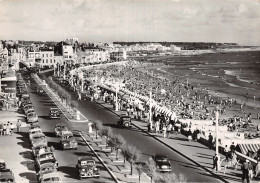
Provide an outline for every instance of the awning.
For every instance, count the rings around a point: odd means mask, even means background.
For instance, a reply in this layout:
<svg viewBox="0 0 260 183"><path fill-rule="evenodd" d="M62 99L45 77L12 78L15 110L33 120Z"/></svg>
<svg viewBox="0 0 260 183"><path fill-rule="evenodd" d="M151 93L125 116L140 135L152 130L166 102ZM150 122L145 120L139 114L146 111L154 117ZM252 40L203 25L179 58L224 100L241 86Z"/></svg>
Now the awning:
<svg viewBox="0 0 260 183"><path fill-rule="evenodd" d="M247 154L249 150L255 152L259 150L260 148L260 144L238 144L239 147L242 153L246 155Z"/></svg>

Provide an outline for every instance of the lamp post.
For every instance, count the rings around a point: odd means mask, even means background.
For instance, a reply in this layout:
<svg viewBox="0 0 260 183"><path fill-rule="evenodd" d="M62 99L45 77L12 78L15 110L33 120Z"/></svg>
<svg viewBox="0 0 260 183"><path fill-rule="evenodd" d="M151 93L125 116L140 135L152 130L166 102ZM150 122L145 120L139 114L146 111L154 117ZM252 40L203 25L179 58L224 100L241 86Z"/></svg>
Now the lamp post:
<svg viewBox="0 0 260 183"><path fill-rule="evenodd" d="M216 140L216 154L218 158L218 164L217 162L218 168L219 170L220 165L219 164L220 160L219 155L219 150L218 145L219 147L218 136L218 126L219 112L219 107L217 104L216 109L215 117L216 119L216 127L215 132L216 130L216 135L215 140L216 138L215 142Z"/></svg>
<svg viewBox="0 0 260 183"><path fill-rule="evenodd" d="M55 76L56 64L54 64L54 76Z"/></svg>
<svg viewBox="0 0 260 183"><path fill-rule="evenodd" d="M115 100L116 98L115 105L115 111L118 111L118 95L119 85L117 81L116 83L116 93Z"/></svg>
<svg viewBox="0 0 260 183"><path fill-rule="evenodd" d="M151 88L149 94L150 94L149 99L149 120L150 130L152 127L152 93Z"/></svg>
<svg viewBox="0 0 260 183"><path fill-rule="evenodd" d="M64 81L66 78L66 63L65 61L64 68Z"/></svg>

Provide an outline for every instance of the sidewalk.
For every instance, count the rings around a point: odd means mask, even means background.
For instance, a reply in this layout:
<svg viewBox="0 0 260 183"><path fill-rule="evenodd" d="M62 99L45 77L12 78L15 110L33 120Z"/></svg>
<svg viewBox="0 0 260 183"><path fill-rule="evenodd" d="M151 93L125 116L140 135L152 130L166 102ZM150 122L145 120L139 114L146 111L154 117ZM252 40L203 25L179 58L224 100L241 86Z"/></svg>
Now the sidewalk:
<svg viewBox="0 0 260 183"><path fill-rule="evenodd" d="M0 145L1 149L0 154L0 159L1 159L5 160L7 168L12 170L14 174L15 179L17 183L29 183L37 182L36 177L36 175L34 167L34 158L32 154L27 131L27 125L25 122L24 115L16 112L4 111L0 111L0 123L7 123L8 121L16 126L16 123L19 118L22 122L21 131L21 133L17 134L15 129L13 134L11 135L13 136L0 136Z"/></svg>
<svg viewBox="0 0 260 183"><path fill-rule="evenodd" d="M224 182L231 183L236 183L241 182L242 178L242 172L240 164L238 166L236 171L232 168L227 168L224 175L224 166L228 162L223 161L221 165L221 171L220 169L217 175L212 169L213 165L213 156L215 155L215 151L210 149L206 146L198 142L193 141L189 142L186 136L181 134L172 135L171 139L163 138L163 134L149 133L147 131L147 125L144 121L140 121L132 120L133 125L145 132L174 151L178 152L180 154L205 170L217 178ZM119 115L126 112L122 111L115 112L112 106L100 100L94 100L98 103L114 113ZM225 156L219 153L221 161ZM253 180L251 183L257 183L258 181Z"/></svg>

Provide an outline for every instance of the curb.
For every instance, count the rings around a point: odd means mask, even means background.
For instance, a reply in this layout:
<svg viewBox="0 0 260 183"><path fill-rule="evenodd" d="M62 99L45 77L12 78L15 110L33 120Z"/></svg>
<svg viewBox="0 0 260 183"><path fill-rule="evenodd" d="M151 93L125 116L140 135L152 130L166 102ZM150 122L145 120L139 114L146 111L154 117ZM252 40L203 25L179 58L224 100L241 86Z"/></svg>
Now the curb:
<svg viewBox="0 0 260 183"><path fill-rule="evenodd" d="M203 169L207 172L213 175L217 178L223 182L228 183L229 183L228 181L213 172L209 170L192 159L181 152L175 149L169 145L159 139L153 135L148 132L144 130L138 126L132 123L132 125L139 129L143 132L154 138L154 139L158 141L172 150L177 153L184 157L195 164ZM113 110L106 107L101 104L95 100L93 101L107 109L111 112L118 116L118 117L121 116L114 111Z"/></svg>
<svg viewBox="0 0 260 183"><path fill-rule="evenodd" d="M81 133L82 132L78 132L81 137L91 150L102 164L107 170L112 177L115 181L116 183L120 183L117 179L115 175L113 173L107 166L104 162L95 151L92 147L93 146L90 146L86 139L85 139Z"/></svg>

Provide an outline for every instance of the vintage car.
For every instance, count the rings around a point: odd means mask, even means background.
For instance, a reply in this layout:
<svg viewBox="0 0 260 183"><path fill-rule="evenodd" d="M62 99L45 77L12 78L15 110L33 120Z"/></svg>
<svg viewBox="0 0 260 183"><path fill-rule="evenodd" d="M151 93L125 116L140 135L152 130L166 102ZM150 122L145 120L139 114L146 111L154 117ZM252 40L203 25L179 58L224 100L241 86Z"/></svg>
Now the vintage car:
<svg viewBox="0 0 260 183"><path fill-rule="evenodd" d="M97 169L95 161L93 157L89 156L90 157L80 157L78 160L78 164L76 166L76 173L78 174L79 178L79 179L86 178L96 177L98 178L100 177L100 173L98 167Z"/></svg>
<svg viewBox="0 0 260 183"><path fill-rule="evenodd" d="M0 182L11 183L15 183L14 175L12 171L9 169L1 169L0 172Z"/></svg>
<svg viewBox="0 0 260 183"><path fill-rule="evenodd" d="M50 118L60 118L60 110L57 108L50 108L49 115Z"/></svg>
<svg viewBox="0 0 260 183"><path fill-rule="evenodd" d="M156 170L160 172L171 172L171 164L167 156L162 154L157 154L153 156L153 160L154 160L156 166Z"/></svg>
<svg viewBox="0 0 260 183"><path fill-rule="evenodd" d="M40 143L38 144L33 147L32 148L32 152L35 158L36 157L41 153L38 153L42 151L43 152L48 152L49 150L48 146L44 143L40 144L42 143Z"/></svg>
<svg viewBox="0 0 260 183"><path fill-rule="evenodd" d="M40 125L37 123L34 123L30 124L29 129L29 133L30 131L31 130L36 129L40 129Z"/></svg>
<svg viewBox="0 0 260 183"><path fill-rule="evenodd" d="M69 131L65 123L60 123L55 125L55 131L54 129L55 132L56 137L57 136L61 136L62 132L67 131Z"/></svg>
<svg viewBox="0 0 260 183"><path fill-rule="evenodd" d="M58 163L55 156L53 152L47 150L47 153L46 151L42 153L41 152L40 150L36 158L36 169L39 170L41 169L42 165L46 164L47 163L53 163L55 166L55 168L58 168Z"/></svg>
<svg viewBox="0 0 260 183"><path fill-rule="evenodd" d="M28 109L25 111L26 118L27 116L27 114L32 112L36 112L35 111L33 107Z"/></svg>
<svg viewBox="0 0 260 183"><path fill-rule="evenodd" d="M39 182L44 174L54 173L52 172L57 172L56 165L52 163L45 163L44 165L43 163L39 170L37 174L36 174L37 176L37 180L38 178Z"/></svg>
<svg viewBox="0 0 260 183"><path fill-rule="evenodd" d="M63 150L70 149L77 149L78 145L78 144L75 139L75 137L74 137L72 132L70 131L63 131L61 135L61 139L60 141L61 147Z"/></svg>
<svg viewBox="0 0 260 183"><path fill-rule="evenodd" d="M62 182L60 177L58 173L59 172L52 172L54 173L43 174L42 178L41 176L39 182L40 183L60 183Z"/></svg>
<svg viewBox="0 0 260 183"><path fill-rule="evenodd" d="M34 107L32 106L28 106L24 108L24 112L26 116L29 112L35 112L34 109Z"/></svg>
<svg viewBox="0 0 260 183"><path fill-rule="evenodd" d="M32 105L32 102L29 100L25 100L27 101L23 101L21 104L22 109L23 108L27 105L29 104Z"/></svg>
<svg viewBox="0 0 260 183"><path fill-rule="evenodd" d="M132 127L131 122L131 117L130 117L126 115L122 115L121 114L120 119L117 124L118 124L118 127L122 127L131 128Z"/></svg>
<svg viewBox="0 0 260 183"><path fill-rule="evenodd" d="M29 132L29 139L32 140L32 136L35 134L43 133L41 132L43 131L39 128L33 128L35 129L30 129Z"/></svg>
<svg viewBox="0 0 260 183"><path fill-rule="evenodd" d="M2 159L0 159L0 170L5 169L6 169L6 164L4 160Z"/></svg>
<svg viewBox="0 0 260 183"><path fill-rule="evenodd" d="M36 113L34 112L28 112L27 115L27 122L30 123L34 123L38 122L38 117Z"/></svg>
<svg viewBox="0 0 260 183"><path fill-rule="evenodd" d="M31 137L31 143L33 147L38 145L39 144L45 144L47 147L47 141L46 136L42 133L36 133L38 134L33 134Z"/></svg>

